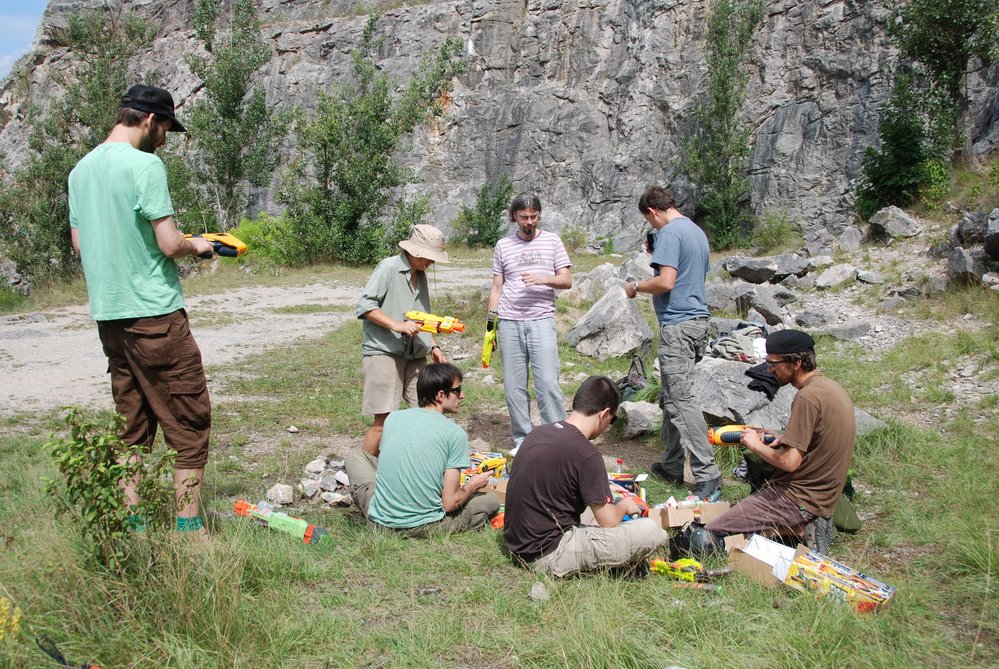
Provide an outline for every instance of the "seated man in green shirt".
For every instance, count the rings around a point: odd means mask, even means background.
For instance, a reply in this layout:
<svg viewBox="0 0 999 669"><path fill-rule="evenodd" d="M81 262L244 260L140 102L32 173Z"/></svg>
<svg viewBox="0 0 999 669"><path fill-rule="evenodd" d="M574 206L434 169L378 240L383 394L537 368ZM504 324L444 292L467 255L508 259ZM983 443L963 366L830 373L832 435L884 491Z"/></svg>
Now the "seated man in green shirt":
<svg viewBox="0 0 999 669"><path fill-rule="evenodd" d="M456 414L463 397L461 386L462 372L449 363L433 363L423 369L417 382L418 407L390 413L386 420L378 458L362 449L351 450L345 460L354 502L372 525L398 531L414 537L423 537L430 531L455 532L481 528L499 511L499 499L494 495L479 492L487 483L491 475L487 473L477 474L461 485L461 470L470 466L467 433L443 414Z"/></svg>

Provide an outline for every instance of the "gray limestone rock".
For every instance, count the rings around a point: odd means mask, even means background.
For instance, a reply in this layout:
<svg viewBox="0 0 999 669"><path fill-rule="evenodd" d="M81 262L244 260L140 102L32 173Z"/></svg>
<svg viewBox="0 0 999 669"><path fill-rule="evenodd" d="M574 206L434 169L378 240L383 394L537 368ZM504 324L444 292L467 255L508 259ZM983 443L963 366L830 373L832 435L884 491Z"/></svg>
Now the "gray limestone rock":
<svg viewBox="0 0 999 669"><path fill-rule="evenodd" d="M865 435L875 430L886 427L886 423L872 416L864 410L855 407L854 411L858 437Z"/></svg>
<svg viewBox="0 0 999 669"><path fill-rule="evenodd" d="M623 289L623 281L619 279L616 268L610 263L603 263L584 275L574 279L572 288L560 293L560 297L574 303L596 301L602 297L614 288Z"/></svg>
<svg viewBox="0 0 999 669"><path fill-rule="evenodd" d="M995 208L989 215L983 241L984 250L987 255L994 260L999 260L999 208Z"/></svg>
<svg viewBox="0 0 999 669"><path fill-rule="evenodd" d="M965 212L957 225L957 236L961 245L967 248L976 244L980 244L984 242L987 224L989 219L989 212L977 211L975 212Z"/></svg>
<svg viewBox="0 0 999 669"><path fill-rule="evenodd" d="M748 295L750 299L750 308L754 311L762 316L767 324L772 325L783 323L780 306L774 298L767 286L759 285L754 288Z"/></svg>
<svg viewBox="0 0 999 669"><path fill-rule="evenodd" d="M804 311L795 317L795 323L800 326L806 328L811 328L828 323L834 317L831 313L825 310L817 309L813 309Z"/></svg>
<svg viewBox="0 0 999 669"><path fill-rule="evenodd" d="M861 282L873 285L879 285L884 283L885 279L879 274L875 272L864 270L866 271L858 271L857 276L857 280Z"/></svg>
<svg viewBox="0 0 999 669"><path fill-rule="evenodd" d="M922 232L922 225L907 213L896 206L889 206L878 211L870 220L870 228L873 236L877 238L887 237L892 238L899 237L903 238L914 237Z"/></svg>
<svg viewBox="0 0 999 669"><path fill-rule="evenodd" d="M623 439L631 439L640 435L656 431L660 429L662 423L663 411L658 404L647 402L639 402L625 401L620 404L618 411L618 417L624 421L621 428Z"/></svg>
<svg viewBox="0 0 999 669"><path fill-rule="evenodd" d="M831 266L835 263L834 259L829 255L817 255L808 258L808 267L809 271L813 271L825 268Z"/></svg>
<svg viewBox="0 0 999 669"><path fill-rule="evenodd" d="M266 496L267 500L279 505L291 504L294 500L294 491L291 485L277 483L267 491Z"/></svg>
<svg viewBox="0 0 999 669"><path fill-rule="evenodd" d="M953 283L961 285L980 285L982 276L985 272L985 268L972 253L962 247L958 247L953 250L948 258L948 277Z"/></svg>
<svg viewBox="0 0 999 669"><path fill-rule="evenodd" d="M777 262L771 257L757 258L748 258L740 256L734 256L725 260L723 267L731 276L756 284L766 283L773 278L777 270Z"/></svg>
<svg viewBox="0 0 999 669"><path fill-rule="evenodd" d="M855 322L846 324L829 326L812 330L811 333L814 336L829 336L839 340L852 341L867 335L871 330L871 324L864 322Z"/></svg>
<svg viewBox="0 0 999 669"><path fill-rule="evenodd" d="M844 264L836 265L822 272L816 279L815 286L820 289L830 288L854 280L857 276L857 269L852 265L846 263Z"/></svg>
<svg viewBox="0 0 999 669"><path fill-rule="evenodd" d="M782 388L771 403L764 393L748 389L749 377L744 374L750 364L717 358L705 357L695 367L694 397L696 402L701 408L708 423L714 425L729 423L748 423L754 420L765 420L765 425L782 427L786 422L790 409L790 400L795 391L789 386Z"/></svg>
<svg viewBox="0 0 999 669"><path fill-rule="evenodd" d="M574 328L567 333L566 341L581 353L602 360L613 357L648 351L652 342L653 334L635 302L627 297L622 288L611 290L593 305Z"/></svg>
<svg viewBox="0 0 999 669"><path fill-rule="evenodd" d="M946 279L947 278L934 276L929 279L928 287L931 294L939 294L945 292L948 288L948 283Z"/></svg>
<svg viewBox="0 0 999 669"><path fill-rule="evenodd" d="M631 254L619 268L617 274L618 277L623 280L642 280L654 276L654 272L650 264L651 256L642 249Z"/></svg>
<svg viewBox="0 0 999 669"><path fill-rule="evenodd" d="M847 226L840 235L838 242L839 248L845 251L855 251L860 249L863 236L862 232L858 228L851 226Z"/></svg>

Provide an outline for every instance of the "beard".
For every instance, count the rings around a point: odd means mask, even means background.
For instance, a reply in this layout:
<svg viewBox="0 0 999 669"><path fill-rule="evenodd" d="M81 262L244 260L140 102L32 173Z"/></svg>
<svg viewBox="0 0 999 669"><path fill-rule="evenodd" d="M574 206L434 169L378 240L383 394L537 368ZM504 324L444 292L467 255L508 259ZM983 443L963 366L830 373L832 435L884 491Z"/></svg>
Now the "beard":
<svg viewBox="0 0 999 669"><path fill-rule="evenodd" d="M153 137L152 133L148 133L140 139L138 149L148 153L155 153L157 147L155 138Z"/></svg>

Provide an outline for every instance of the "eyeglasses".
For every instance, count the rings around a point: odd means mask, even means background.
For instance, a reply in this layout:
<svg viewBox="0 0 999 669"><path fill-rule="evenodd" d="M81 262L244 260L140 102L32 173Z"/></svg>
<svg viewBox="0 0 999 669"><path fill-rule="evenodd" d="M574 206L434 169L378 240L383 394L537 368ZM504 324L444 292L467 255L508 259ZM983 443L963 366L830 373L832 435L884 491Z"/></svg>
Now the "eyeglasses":
<svg viewBox="0 0 999 669"><path fill-rule="evenodd" d="M451 393L461 396L462 392L462 386L460 385L453 388L443 390L443 392L448 395L453 394Z"/></svg>
<svg viewBox="0 0 999 669"><path fill-rule="evenodd" d="M538 221L540 217L540 214L516 214L516 220L520 222L527 222Z"/></svg>
<svg viewBox="0 0 999 669"><path fill-rule="evenodd" d="M781 364L785 363L792 362L792 361L786 358L782 358L779 360L771 360L767 359L766 362L767 367L775 367Z"/></svg>

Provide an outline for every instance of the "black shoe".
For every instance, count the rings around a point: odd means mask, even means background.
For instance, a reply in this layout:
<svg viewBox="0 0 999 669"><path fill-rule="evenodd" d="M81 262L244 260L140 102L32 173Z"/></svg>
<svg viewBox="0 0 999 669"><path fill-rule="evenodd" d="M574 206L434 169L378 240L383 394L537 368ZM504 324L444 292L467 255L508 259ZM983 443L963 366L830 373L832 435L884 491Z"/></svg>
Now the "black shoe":
<svg viewBox="0 0 999 669"><path fill-rule="evenodd" d="M655 477L667 483L678 485L684 485L684 480L683 475L676 475L668 473L660 462L653 462L650 467L651 474Z"/></svg>
<svg viewBox="0 0 999 669"><path fill-rule="evenodd" d="M723 477L719 476L717 478L697 483L691 494L699 499L708 499L712 494L721 489Z"/></svg>

